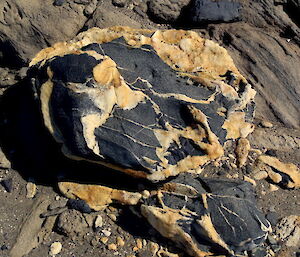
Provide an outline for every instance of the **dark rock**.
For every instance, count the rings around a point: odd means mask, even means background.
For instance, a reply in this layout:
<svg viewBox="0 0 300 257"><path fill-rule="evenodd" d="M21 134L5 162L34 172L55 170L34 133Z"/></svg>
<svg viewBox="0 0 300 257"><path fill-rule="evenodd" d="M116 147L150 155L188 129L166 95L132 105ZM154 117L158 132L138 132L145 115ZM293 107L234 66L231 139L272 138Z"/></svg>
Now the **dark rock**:
<svg viewBox="0 0 300 257"><path fill-rule="evenodd" d="M261 247L259 247L257 248L252 251L250 256L253 257L267 257L268 255L267 251L265 251L267 250Z"/></svg>
<svg viewBox="0 0 300 257"><path fill-rule="evenodd" d="M84 15L88 17L89 17L93 14L97 7L98 1L99 0L93 0L87 5L86 6L84 10Z"/></svg>
<svg viewBox="0 0 300 257"><path fill-rule="evenodd" d="M276 226L277 222L278 224L279 219L278 214L275 212L268 212L266 216L266 217L271 224L272 226Z"/></svg>
<svg viewBox="0 0 300 257"><path fill-rule="evenodd" d="M11 193L13 189L13 182L12 178L7 178L9 179L5 179L1 181L1 184L7 192Z"/></svg>
<svg viewBox="0 0 300 257"><path fill-rule="evenodd" d="M81 236L87 231L88 225L85 220L84 216L79 211L73 210L68 210L59 215L57 223L57 230L67 236L71 237L71 238L79 236Z"/></svg>
<svg viewBox="0 0 300 257"><path fill-rule="evenodd" d="M91 213L91 209L84 200L76 199L69 199L67 203L68 207L75 210L79 211L83 213Z"/></svg>
<svg viewBox="0 0 300 257"><path fill-rule="evenodd" d="M6 246L8 245L6 245L5 244L1 246L0 250L4 251L10 249Z"/></svg>
<svg viewBox="0 0 300 257"><path fill-rule="evenodd" d="M154 196L146 200L142 207L142 213L148 220L161 234L174 240L180 245L184 245L190 255L197 256L193 249L198 249L209 252L215 247L219 248L218 254L230 254L235 255L245 251L249 251L263 243L266 238L268 229L271 232L271 226L260 211L256 208L254 200L255 199L253 187L248 183L241 181L234 181L218 179L202 179L186 174L178 177L170 182L173 190L163 191L161 199L167 208L163 208L157 207L157 197ZM192 187L195 191L195 195L191 194L183 193L183 185L186 187ZM168 229L164 224L164 219L173 221L168 224ZM178 210L187 210L184 214L178 215ZM208 239L207 234L208 232L211 236L214 233L219 236L212 236ZM189 235L191 241L186 241ZM174 231L179 232L173 235ZM203 243L208 240L210 242Z"/></svg>
<svg viewBox="0 0 300 257"><path fill-rule="evenodd" d="M112 4L119 7L124 7L127 3L129 1L125 0L112 0Z"/></svg>
<svg viewBox="0 0 300 257"><path fill-rule="evenodd" d="M55 0L53 4L55 6L62 6L65 2L65 0Z"/></svg>
<svg viewBox="0 0 300 257"><path fill-rule="evenodd" d="M240 10L242 6L238 1L230 0L195 0L193 4L190 9L190 14L191 20L195 23L219 22L231 22L236 21L241 19L240 14Z"/></svg>
<svg viewBox="0 0 300 257"><path fill-rule="evenodd" d="M156 21L160 22L171 23L175 22L180 16L182 12L182 9L189 4L190 0L152 0L154 1L149 1L148 8L149 15Z"/></svg>
<svg viewBox="0 0 300 257"><path fill-rule="evenodd" d="M89 4L92 0L74 0L75 3L85 5Z"/></svg>
<svg viewBox="0 0 300 257"><path fill-rule="evenodd" d="M223 154L223 144L229 138L235 138L240 136L240 130L231 130L231 121L235 116L235 126L245 126L242 131L249 134L253 128L251 121L254 109L253 98L253 91L246 81L239 73L225 51L214 44L207 44L202 47L211 47L220 54L220 61L226 66L222 67L212 61L206 64L209 75L204 71L197 73L204 86L195 80L193 85L188 83L188 77L178 75L177 71L171 68L183 65L179 59L178 64L172 63L166 64L150 45L146 46L150 51L138 48L130 49L123 37L107 43L91 43L82 48L80 55L68 54L54 57L46 62L44 67L33 66L29 74L37 79L37 89L43 101L49 101L43 98L43 82L48 80L48 75L44 73L44 69L50 69L53 73L53 88L49 102L51 113L47 114L54 121L59 132L52 131L56 140L64 143L64 150L67 155L79 156L84 159L113 164L119 170L128 174L148 179L154 181L162 180L188 170L195 170L208 161L216 158ZM101 69L105 69L106 65L110 65L115 68L111 71L116 77L113 83L119 84L107 88L108 97L102 98L103 93L94 95L107 82L103 81ZM226 84L233 92L233 98L220 94L211 101L201 101L209 98L218 88L214 88L217 83L229 83L229 79L232 85ZM105 61L89 54L93 50L100 55L104 53L111 58ZM234 79L224 76L229 68L234 74ZM219 115L218 110L224 108L231 115ZM195 40L201 40L197 34L192 34L191 43ZM242 97L249 94L248 102L241 101ZM233 112L237 108L243 108L245 112ZM82 88L86 93L79 93L77 86ZM241 87L238 95L233 87ZM50 126L51 121L45 121L47 127L52 130ZM117 89L117 98L111 93ZM180 37L182 32L170 31L170 33L178 33ZM195 65L194 60L190 60L191 65ZM116 68L126 66L126 70ZM170 141L165 141L166 137L170 137ZM201 55L200 48L196 50ZM211 49L203 54L210 53ZM211 78L213 72L215 79ZM100 102L105 105L98 106ZM155 36L160 37L159 32ZM105 108L101 112L99 108ZM157 153L163 150L163 154ZM187 58L185 62L190 63ZM207 135L216 135L211 137Z"/></svg>

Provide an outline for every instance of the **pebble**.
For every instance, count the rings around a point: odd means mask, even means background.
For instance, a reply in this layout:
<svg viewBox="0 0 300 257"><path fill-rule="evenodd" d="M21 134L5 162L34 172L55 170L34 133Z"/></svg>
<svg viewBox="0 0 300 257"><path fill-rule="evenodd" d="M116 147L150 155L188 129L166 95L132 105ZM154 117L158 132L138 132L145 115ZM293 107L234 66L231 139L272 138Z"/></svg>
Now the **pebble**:
<svg viewBox="0 0 300 257"><path fill-rule="evenodd" d="M112 221L116 222L117 220L117 218L115 214L108 214L108 216Z"/></svg>
<svg viewBox="0 0 300 257"><path fill-rule="evenodd" d="M119 236L117 238L117 245L121 247L123 247L125 244L124 240Z"/></svg>
<svg viewBox="0 0 300 257"><path fill-rule="evenodd" d="M127 1L128 0L112 0L112 4L118 7L124 7L126 5Z"/></svg>
<svg viewBox="0 0 300 257"><path fill-rule="evenodd" d="M5 179L1 181L1 184L8 193L11 193L13 189L13 182L12 178L7 178L9 179Z"/></svg>
<svg viewBox="0 0 300 257"><path fill-rule="evenodd" d="M103 237L99 240L104 244L106 244L108 241L108 237Z"/></svg>
<svg viewBox="0 0 300 257"><path fill-rule="evenodd" d="M145 199L149 198L150 196L150 192L148 190L144 190L142 193L142 197Z"/></svg>
<svg viewBox="0 0 300 257"><path fill-rule="evenodd" d="M102 230L102 233L107 237L109 237L111 234L111 232L107 230Z"/></svg>
<svg viewBox="0 0 300 257"><path fill-rule="evenodd" d="M26 185L26 198L34 198L35 194L36 196L37 189L36 184L32 182L28 182Z"/></svg>
<svg viewBox="0 0 300 257"><path fill-rule="evenodd" d="M9 249L8 248L5 244L1 246L0 249L0 250L4 251Z"/></svg>
<svg viewBox="0 0 300 257"><path fill-rule="evenodd" d="M117 249L117 245L112 243L113 244L109 244L108 247L109 250L113 250L116 251Z"/></svg>
<svg viewBox="0 0 300 257"><path fill-rule="evenodd" d="M94 225L95 229L100 228L103 226L103 219L101 215L97 215L96 219L95 220Z"/></svg>
<svg viewBox="0 0 300 257"><path fill-rule="evenodd" d="M143 247L143 243L141 239L137 239L136 241L137 247L138 249L142 249Z"/></svg>
<svg viewBox="0 0 300 257"><path fill-rule="evenodd" d="M273 126L273 124L271 122L263 120L262 122L261 120L261 126L265 128L272 128Z"/></svg>
<svg viewBox="0 0 300 257"><path fill-rule="evenodd" d="M256 173L253 175L253 176L255 180L259 180L266 179L268 177L268 173L265 171L260 171Z"/></svg>
<svg viewBox="0 0 300 257"><path fill-rule="evenodd" d="M278 186L271 184L269 186L270 191L273 192L278 190L280 188Z"/></svg>
<svg viewBox="0 0 300 257"><path fill-rule="evenodd" d="M93 0L87 5L86 6L84 10L84 14L85 16L89 16L93 14L97 6L97 0Z"/></svg>
<svg viewBox="0 0 300 257"><path fill-rule="evenodd" d="M65 2L65 0L55 0L53 4L55 6L62 6Z"/></svg>
<svg viewBox="0 0 300 257"><path fill-rule="evenodd" d="M256 186L257 185L255 181L255 180L252 179L247 176L244 175L243 178L243 180L250 183L254 186Z"/></svg>
<svg viewBox="0 0 300 257"><path fill-rule="evenodd" d="M69 207L69 208L77 210L83 213L91 213L92 211L88 204L83 200L77 199L69 199L67 203L67 204Z"/></svg>
<svg viewBox="0 0 300 257"><path fill-rule="evenodd" d="M59 242L55 242L51 244L49 254L52 256L54 256L60 253L62 249L62 244Z"/></svg>

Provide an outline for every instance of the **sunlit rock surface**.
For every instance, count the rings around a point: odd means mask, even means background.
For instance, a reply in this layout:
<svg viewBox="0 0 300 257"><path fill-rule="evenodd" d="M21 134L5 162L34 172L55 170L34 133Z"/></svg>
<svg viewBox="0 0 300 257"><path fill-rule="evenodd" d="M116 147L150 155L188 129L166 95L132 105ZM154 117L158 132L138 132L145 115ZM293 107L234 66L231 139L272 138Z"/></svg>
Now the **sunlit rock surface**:
<svg viewBox="0 0 300 257"><path fill-rule="evenodd" d="M204 165L221 157L224 152L223 145L226 140L246 137L253 129L252 119L254 110L253 100L255 92L239 72L226 50L210 40L203 39L196 32L179 30L156 31L131 29L126 27L113 27L106 29L94 28L80 34L72 41L59 43L38 53L31 63L30 75L40 102L45 125L57 141L63 145L62 149L65 155L75 159L82 159L101 164L137 177L145 178L154 181L160 181L187 171L197 172Z"/></svg>

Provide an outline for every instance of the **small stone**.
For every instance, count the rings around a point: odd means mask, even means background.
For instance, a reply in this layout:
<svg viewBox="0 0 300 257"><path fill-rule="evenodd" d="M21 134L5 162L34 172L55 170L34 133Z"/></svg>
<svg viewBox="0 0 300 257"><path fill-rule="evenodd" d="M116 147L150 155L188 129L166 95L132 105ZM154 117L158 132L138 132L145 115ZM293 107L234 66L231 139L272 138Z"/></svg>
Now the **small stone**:
<svg viewBox="0 0 300 257"><path fill-rule="evenodd" d="M101 215L97 215L96 219L95 220L94 225L95 229L101 228L103 225L103 219Z"/></svg>
<svg viewBox="0 0 300 257"><path fill-rule="evenodd" d="M124 240L119 236L117 238L117 245L121 247L123 247L125 244Z"/></svg>
<svg viewBox="0 0 300 257"><path fill-rule="evenodd" d="M136 241L137 247L138 249L142 249L143 248L143 244L141 239L137 239Z"/></svg>
<svg viewBox="0 0 300 257"><path fill-rule="evenodd" d="M117 220L117 218L115 214L108 214L108 216L112 221L116 222Z"/></svg>
<svg viewBox="0 0 300 257"><path fill-rule="evenodd" d="M108 247L108 249L111 250L116 251L117 249L117 245L112 243L113 244L109 244Z"/></svg>
<svg viewBox="0 0 300 257"><path fill-rule="evenodd" d="M109 237L111 234L111 232L107 230L102 230L102 233L107 237Z"/></svg>
<svg viewBox="0 0 300 257"><path fill-rule="evenodd" d="M65 0L55 0L53 4L55 6L62 6L65 2Z"/></svg>
<svg viewBox="0 0 300 257"><path fill-rule="evenodd" d="M0 147L0 168L5 169L9 169L11 168L11 164L9 160L7 159L5 155L2 151Z"/></svg>
<svg viewBox="0 0 300 257"><path fill-rule="evenodd" d="M273 192L278 190L280 188L278 186L271 184L269 186L270 191Z"/></svg>
<svg viewBox="0 0 300 257"><path fill-rule="evenodd" d="M5 179L1 181L1 184L8 193L11 193L13 189L13 182L12 178L7 178L9 179Z"/></svg>
<svg viewBox="0 0 300 257"><path fill-rule="evenodd" d="M92 0L74 0L75 3L85 5L89 4L91 1Z"/></svg>
<svg viewBox="0 0 300 257"><path fill-rule="evenodd" d="M259 180L266 179L268 177L268 173L265 171L259 171L257 172L256 172L253 176L255 180Z"/></svg>
<svg viewBox="0 0 300 257"><path fill-rule="evenodd" d="M5 244L1 246L0 249L2 251L8 250L8 248Z"/></svg>
<svg viewBox="0 0 300 257"><path fill-rule="evenodd" d="M94 12L97 6L97 0L93 0L85 7L84 11L84 15L87 16L91 16Z"/></svg>
<svg viewBox="0 0 300 257"><path fill-rule="evenodd" d="M263 120L262 122L261 120L261 126L265 128L272 128L273 126L273 124L271 122Z"/></svg>
<svg viewBox="0 0 300 257"><path fill-rule="evenodd" d="M62 249L62 244L59 242L55 242L51 244L49 254L50 256L54 256L60 253Z"/></svg>
<svg viewBox="0 0 300 257"><path fill-rule="evenodd" d="M35 184L32 182L28 182L26 185L26 198L34 198L34 197L36 194L37 189L36 184Z"/></svg>
<svg viewBox="0 0 300 257"><path fill-rule="evenodd" d="M273 245L277 244L277 242L275 238L273 236L269 235L268 236L267 238L270 244Z"/></svg>
<svg viewBox="0 0 300 257"><path fill-rule="evenodd" d="M255 180L252 179L247 176L244 175L243 178L243 180L248 182L252 184L254 186L256 186L257 185L255 181Z"/></svg>
<svg viewBox="0 0 300 257"><path fill-rule="evenodd" d="M99 241L97 238L93 238L90 243L91 245L95 247L96 246L98 245Z"/></svg>
<svg viewBox="0 0 300 257"><path fill-rule="evenodd" d="M118 7L124 7L126 5L127 1L128 0L112 0L112 4Z"/></svg>
<svg viewBox="0 0 300 257"><path fill-rule="evenodd" d="M69 208L77 210L83 213L91 213L91 209L87 203L83 200L77 199L69 199L67 203L67 204L69 207Z"/></svg>
<svg viewBox="0 0 300 257"><path fill-rule="evenodd" d="M108 237L103 237L99 240L104 244L106 244L108 241Z"/></svg>
<svg viewBox="0 0 300 257"><path fill-rule="evenodd" d="M142 197L145 199L149 198L150 196L150 192L148 190L144 190L142 193Z"/></svg>
<svg viewBox="0 0 300 257"><path fill-rule="evenodd" d="M62 208L65 207L68 201L68 199L64 198L60 198L61 197L57 198L54 198L59 200L54 201L48 206L48 210L53 210L58 208Z"/></svg>
<svg viewBox="0 0 300 257"><path fill-rule="evenodd" d="M59 201L60 200L60 196L58 194L55 198L56 201Z"/></svg>

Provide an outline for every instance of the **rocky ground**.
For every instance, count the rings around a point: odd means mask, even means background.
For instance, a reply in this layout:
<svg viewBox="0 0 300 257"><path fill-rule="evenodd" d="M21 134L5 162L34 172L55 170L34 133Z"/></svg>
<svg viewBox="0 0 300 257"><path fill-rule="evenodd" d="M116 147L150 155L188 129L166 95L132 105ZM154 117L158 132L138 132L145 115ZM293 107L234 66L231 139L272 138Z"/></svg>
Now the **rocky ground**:
<svg viewBox="0 0 300 257"><path fill-rule="evenodd" d="M1 98L0 117L0 141L1 145L0 158L0 256L88 256L174 256L185 255L170 242L162 237L143 220L133 208L118 206L112 206L103 211L93 213L82 201L71 201L60 195L55 180L63 172L67 171L73 174L77 179L92 180L89 174L96 167L90 167L85 164L75 164L62 157L53 141L38 141L36 135L49 136L43 128L34 126L36 112L35 105L26 100L32 97L19 83L26 75L28 62L38 51L59 41L69 40L82 31L95 26L102 28L117 25L154 29L173 28L193 29L203 37L214 40L227 49L241 72L248 80L258 93L256 99L257 105L255 123L256 129L248 138L253 149L246 166L241 169L225 163L220 167L208 166L203 171L203 176L237 178L251 181L255 185L258 204L271 223L274 231L269 237L265 246L248 253L249 256L300 256L300 198L299 189L285 189L272 183L268 180L254 176L252 167L259 151L278 158L284 162L300 165L300 116L299 112L300 100L300 22L299 18L300 4L297 0L222 1L217 7L214 1L162 0L149 1L137 0L60 0L30 1L0 1L0 92Z"/></svg>

